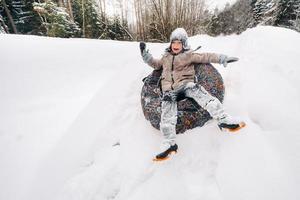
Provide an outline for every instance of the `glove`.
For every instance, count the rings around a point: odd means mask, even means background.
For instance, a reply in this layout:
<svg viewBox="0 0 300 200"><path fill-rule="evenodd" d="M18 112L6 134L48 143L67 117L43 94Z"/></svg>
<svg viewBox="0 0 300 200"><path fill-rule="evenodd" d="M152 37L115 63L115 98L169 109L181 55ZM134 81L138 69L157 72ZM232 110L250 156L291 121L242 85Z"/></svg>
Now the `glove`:
<svg viewBox="0 0 300 200"><path fill-rule="evenodd" d="M221 54L219 58L220 59L219 62L221 65L222 63L224 67L227 67L227 64L233 62L235 62L239 60L237 57L229 57L225 55L223 55Z"/></svg>
<svg viewBox="0 0 300 200"><path fill-rule="evenodd" d="M162 99L162 101L173 102L175 102L177 99L177 94L171 91L167 91L165 92L164 93Z"/></svg>
<svg viewBox="0 0 300 200"><path fill-rule="evenodd" d="M152 57L152 56L149 52L149 50L146 50L146 44L144 42L140 42L140 49L143 60L145 63L149 63L151 61Z"/></svg>
<svg viewBox="0 0 300 200"><path fill-rule="evenodd" d="M144 42L140 42L140 47L141 55L143 55L143 53L146 48L146 44Z"/></svg>

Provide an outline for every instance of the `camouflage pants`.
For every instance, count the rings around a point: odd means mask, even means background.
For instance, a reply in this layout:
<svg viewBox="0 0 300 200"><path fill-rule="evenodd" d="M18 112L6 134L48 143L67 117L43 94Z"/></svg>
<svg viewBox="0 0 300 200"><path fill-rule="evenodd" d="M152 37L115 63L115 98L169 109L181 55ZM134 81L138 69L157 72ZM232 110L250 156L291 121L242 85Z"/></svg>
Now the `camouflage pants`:
<svg viewBox="0 0 300 200"><path fill-rule="evenodd" d="M208 93L202 86L198 86L194 83L189 83L175 90L164 92L162 99L161 109L162 111L161 116L160 129L164 137L163 146L167 148L171 145L175 145L176 134L177 112L177 99L178 95L183 94L187 97L193 98L200 106L209 112L212 117L218 121L227 117L227 116L220 101L216 98Z"/></svg>

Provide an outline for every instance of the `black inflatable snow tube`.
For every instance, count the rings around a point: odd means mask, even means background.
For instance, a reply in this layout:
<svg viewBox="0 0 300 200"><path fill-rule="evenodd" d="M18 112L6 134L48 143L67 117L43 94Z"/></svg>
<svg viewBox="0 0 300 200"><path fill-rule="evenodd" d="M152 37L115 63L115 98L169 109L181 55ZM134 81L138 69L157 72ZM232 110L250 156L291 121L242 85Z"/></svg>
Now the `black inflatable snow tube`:
<svg viewBox="0 0 300 200"><path fill-rule="evenodd" d="M157 129L159 129L160 120L161 112L161 92L159 82L162 70L154 70L151 74L144 78L144 84L142 88L141 95L141 102L144 115L146 119L150 121L151 125ZM193 99L189 98L185 98L182 100L178 101L178 117L177 121L176 130L177 134L182 133L189 129L203 126L207 121L211 119L210 114L196 103ZM223 80L219 72L210 64L195 64L196 80L196 84L204 87L209 93L217 98L222 102L223 102L225 90Z"/></svg>

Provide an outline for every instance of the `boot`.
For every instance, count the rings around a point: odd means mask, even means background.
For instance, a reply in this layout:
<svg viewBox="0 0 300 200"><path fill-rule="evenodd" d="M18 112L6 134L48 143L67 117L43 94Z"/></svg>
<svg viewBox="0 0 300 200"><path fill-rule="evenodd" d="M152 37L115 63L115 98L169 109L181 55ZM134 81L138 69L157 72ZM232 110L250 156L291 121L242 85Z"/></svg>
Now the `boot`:
<svg viewBox="0 0 300 200"><path fill-rule="evenodd" d="M223 130L227 131L226 130L230 132L235 132L246 126L245 122L239 121L236 120L229 116L228 116L224 117L225 118L219 120L218 127L221 129L219 130Z"/></svg>
<svg viewBox="0 0 300 200"><path fill-rule="evenodd" d="M175 153L177 153L178 146L179 145L175 144L169 147L169 148L162 152L157 155L156 156L153 160L154 161L161 161L166 160L168 159L170 154Z"/></svg>

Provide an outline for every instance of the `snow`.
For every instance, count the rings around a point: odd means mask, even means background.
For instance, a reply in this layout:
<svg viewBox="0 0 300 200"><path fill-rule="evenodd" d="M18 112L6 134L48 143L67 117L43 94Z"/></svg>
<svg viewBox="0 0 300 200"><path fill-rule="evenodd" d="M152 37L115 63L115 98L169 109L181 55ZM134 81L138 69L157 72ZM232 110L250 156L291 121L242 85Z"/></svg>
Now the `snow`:
<svg viewBox="0 0 300 200"><path fill-rule="evenodd" d="M131 199L172 199L249 200L284 199L295 200L300 198L298 187L300 183L300 128L296 125L300 124L300 69L298 69L300 36L297 32L282 28L268 27L258 27L237 35L214 37L202 35L189 38L189 42L193 49L201 44L200 52L216 52L239 57L239 62L229 64L227 68L214 64L225 80L226 93L224 105L229 113L246 121L247 126L237 134L222 133L213 120L203 127L190 130L178 137L179 152L166 162L153 164L152 158L157 153L162 136L144 118L140 103L141 79L151 72L151 68L145 65L139 55L138 42L126 42L80 39L64 39L4 34L0 35L1 54L0 73L0 199L11 200L75 200L114 199L118 200ZM153 43L147 45L154 57L159 57L168 45Z"/></svg>

